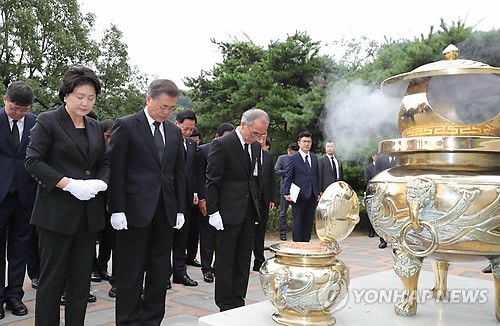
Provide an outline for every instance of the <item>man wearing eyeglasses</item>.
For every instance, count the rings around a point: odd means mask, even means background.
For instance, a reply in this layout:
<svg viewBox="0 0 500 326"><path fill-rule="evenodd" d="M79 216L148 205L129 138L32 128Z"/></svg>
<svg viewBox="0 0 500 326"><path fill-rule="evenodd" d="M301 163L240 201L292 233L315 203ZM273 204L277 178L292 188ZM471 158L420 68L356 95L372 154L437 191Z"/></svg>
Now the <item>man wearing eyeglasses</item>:
<svg viewBox="0 0 500 326"><path fill-rule="evenodd" d="M110 188L108 195L112 227L118 231L116 235L117 269L116 298L116 325L160 325L165 313L165 302L169 275L171 271L170 255L175 229L181 229L184 223L184 213L186 205L186 183L183 139L181 130L167 119L175 108L180 91L173 81L165 79L156 79L149 85L145 108L138 113L118 118L113 125L109 149L111 172Z"/></svg>
<svg viewBox="0 0 500 326"><path fill-rule="evenodd" d="M261 147L258 140L266 136L269 123L269 117L265 111L258 109L250 109L243 114L240 125L233 132L212 141L208 158L206 174L207 178L206 199L210 225L216 228L215 289L215 301L221 312L222 311L244 306L250 272L251 254L254 241L255 225L261 222L260 215L260 202L262 178Z"/></svg>
<svg viewBox="0 0 500 326"><path fill-rule="evenodd" d="M318 159L316 155L310 152L312 145L312 133L305 131L299 134L298 139L299 151L291 156L287 163L283 190L284 198L291 202L293 219L292 236L294 242L308 242L310 241L316 206L320 195L319 170ZM300 189L297 198L293 198L291 194L292 183Z"/></svg>
<svg viewBox="0 0 500 326"><path fill-rule="evenodd" d="M29 112L34 101L34 94L32 88L27 84L21 81L17 81L10 84L4 97L4 108L0 109L0 245L0 320L5 317L4 303L6 310L10 310L14 315L21 316L28 314L28 310L22 301L24 294L22 287L24 282L26 266L31 250L31 245L33 230L29 222L36 192L36 184L34 180L25 169L24 163L29 134L36 120L36 116ZM6 253L8 262L7 277L5 277ZM7 278L8 284L4 284Z"/></svg>

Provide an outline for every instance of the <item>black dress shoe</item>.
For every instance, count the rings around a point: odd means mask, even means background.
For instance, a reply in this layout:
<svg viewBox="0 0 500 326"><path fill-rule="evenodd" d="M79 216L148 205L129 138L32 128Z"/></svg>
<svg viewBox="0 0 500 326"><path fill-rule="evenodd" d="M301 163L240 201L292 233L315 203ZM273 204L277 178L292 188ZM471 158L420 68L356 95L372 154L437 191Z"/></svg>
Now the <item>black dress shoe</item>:
<svg viewBox="0 0 500 326"><path fill-rule="evenodd" d="M253 269L253 271L259 272L260 270L261 265L254 265L252 269Z"/></svg>
<svg viewBox="0 0 500 326"><path fill-rule="evenodd" d="M173 283L179 284L183 284L185 286L197 286L198 284L195 280L191 279L187 274L180 277L174 277L173 279Z"/></svg>
<svg viewBox="0 0 500 326"><path fill-rule="evenodd" d="M385 241L381 241L378 247L381 249L383 249L387 247L387 242Z"/></svg>
<svg viewBox="0 0 500 326"><path fill-rule="evenodd" d="M108 296L112 298L116 298L116 286L112 286L108 293Z"/></svg>
<svg viewBox="0 0 500 326"><path fill-rule="evenodd" d="M0 306L0 319L3 319L5 316L5 311L2 303Z"/></svg>
<svg viewBox="0 0 500 326"><path fill-rule="evenodd" d="M372 232L369 232L368 237L374 237L375 236L375 232L374 231L370 231Z"/></svg>
<svg viewBox="0 0 500 326"><path fill-rule="evenodd" d="M285 241L287 240L286 235L281 235L280 238L280 240Z"/></svg>
<svg viewBox="0 0 500 326"><path fill-rule="evenodd" d="M198 267L202 267L201 263L195 258L195 259L190 260L186 259L186 265L188 265Z"/></svg>
<svg viewBox="0 0 500 326"><path fill-rule="evenodd" d="M87 302L92 303L97 301L97 300L96 296L89 293Z"/></svg>
<svg viewBox="0 0 500 326"><path fill-rule="evenodd" d="M492 273L492 268L491 264L489 265L483 269L482 270L483 273Z"/></svg>
<svg viewBox="0 0 500 326"><path fill-rule="evenodd" d="M209 283L213 283L214 281L214 277L213 273L209 271L210 272L207 272L203 273L203 278L205 282Z"/></svg>
<svg viewBox="0 0 500 326"><path fill-rule="evenodd" d="M109 281L111 278L111 274L109 272L105 271L101 271L100 273L99 271L99 275L102 280Z"/></svg>
<svg viewBox="0 0 500 326"><path fill-rule="evenodd" d="M39 279L37 278L33 278L31 281L31 286L33 289L37 289L39 284Z"/></svg>
<svg viewBox="0 0 500 326"><path fill-rule="evenodd" d="M91 277L91 281L94 282L101 282L102 280L101 276L100 276L99 272L92 272Z"/></svg>
<svg viewBox="0 0 500 326"><path fill-rule="evenodd" d="M167 290L168 290L172 289L171 281L169 280L167 280Z"/></svg>
<svg viewBox="0 0 500 326"><path fill-rule="evenodd" d="M19 316L23 316L27 314L28 314L28 310L24 303L21 300L17 299L7 298L6 302L5 303L5 309L7 310L11 310L13 315Z"/></svg>

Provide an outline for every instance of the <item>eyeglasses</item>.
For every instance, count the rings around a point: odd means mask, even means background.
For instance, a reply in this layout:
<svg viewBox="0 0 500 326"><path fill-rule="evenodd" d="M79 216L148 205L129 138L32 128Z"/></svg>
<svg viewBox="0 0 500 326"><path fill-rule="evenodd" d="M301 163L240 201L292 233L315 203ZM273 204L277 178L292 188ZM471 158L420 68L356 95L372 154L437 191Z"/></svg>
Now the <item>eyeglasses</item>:
<svg viewBox="0 0 500 326"><path fill-rule="evenodd" d="M249 126L248 129L251 133L254 138L258 140L261 139L263 139L267 137L267 134L266 133L262 134L252 130Z"/></svg>
<svg viewBox="0 0 500 326"><path fill-rule="evenodd" d="M175 110L176 108L176 106L171 106L161 105L160 108L160 110L164 111L162 112L168 111L166 112L171 112Z"/></svg>
<svg viewBox="0 0 500 326"><path fill-rule="evenodd" d="M9 102L9 107L10 111L14 112L15 113L27 113L31 108L31 106L21 107L14 107L11 102L7 101L8 104Z"/></svg>

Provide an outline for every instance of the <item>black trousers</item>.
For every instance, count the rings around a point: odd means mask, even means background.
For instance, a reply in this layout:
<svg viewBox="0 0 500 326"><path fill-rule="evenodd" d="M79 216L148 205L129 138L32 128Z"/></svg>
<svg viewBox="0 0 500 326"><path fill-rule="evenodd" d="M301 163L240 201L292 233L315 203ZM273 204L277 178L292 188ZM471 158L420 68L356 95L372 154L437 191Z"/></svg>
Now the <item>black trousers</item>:
<svg viewBox="0 0 500 326"><path fill-rule="evenodd" d="M71 235L56 232L38 227L40 266L39 284L36 295L35 324L40 326L51 325L59 325L60 303L61 294L66 290L65 325L84 325L88 296L90 288L90 277L95 249L96 233L89 233L86 218L80 217L82 221L76 233Z"/></svg>
<svg viewBox="0 0 500 326"><path fill-rule="evenodd" d="M254 246L253 247L254 261L253 266L260 268L265 261L264 250L265 235L266 233L269 216L269 209L268 211L269 203L261 203L262 207L261 216L261 222L255 226Z"/></svg>
<svg viewBox="0 0 500 326"><path fill-rule="evenodd" d="M162 198L160 200L154 216L149 225L139 228L130 227L126 230L117 231L117 282L116 287L117 291L116 304L116 325L160 325L164 315L168 276L171 272L170 254L172 249L173 227L168 223Z"/></svg>
<svg viewBox="0 0 500 326"><path fill-rule="evenodd" d="M185 223L181 229L173 229L173 246L172 251L173 255L172 264L173 266L172 271L174 278L179 278L187 274L186 257L186 250L191 222L192 219L190 213L186 209L185 218ZM191 206L188 207L191 208ZM170 279L170 273L169 276Z"/></svg>
<svg viewBox="0 0 500 326"><path fill-rule="evenodd" d="M214 255L216 244L216 230L213 226L209 224L209 216L203 216L200 222L200 256L202 267L201 269L203 273L210 272L214 272L213 264L214 260Z"/></svg>
<svg viewBox="0 0 500 326"><path fill-rule="evenodd" d="M299 198L296 203L292 203L292 214L293 218L292 235L294 242L309 242L311 238L312 228L314 220L316 205L317 207L317 201L315 196L312 196L306 199Z"/></svg>
<svg viewBox="0 0 500 326"><path fill-rule="evenodd" d="M98 233L99 245L99 249L94 260L93 268L93 272L101 272L108 271L108 263L111 259L111 255L114 245L116 236L116 232L113 228L110 221L110 215L106 214L105 229Z"/></svg>
<svg viewBox="0 0 500 326"><path fill-rule="evenodd" d="M21 300L24 295L23 286L25 275L26 266L31 252L32 234L34 227L29 223L32 207L24 207L20 202L16 192L8 194L0 204L0 305L8 298ZM6 277L5 273L7 260L7 284L5 284Z"/></svg>
<svg viewBox="0 0 500 326"><path fill-rule="evenodd" d="M186 260L193 260L196 258L198 250L198 246L200 238L200 224L203 217L197 205L193 205L191 208L191 215L187 245Z"/></svg>
<svg viewBox="0 0 500 326"><path fill-rule="evenodd" d="M221 312L246 305L245 304L245 299L247 291L250 270L251 254L253 245L255 229L255 211L251 212L247 212L244 221L238 225L224 225L224 230L217 231L216 236L216 259L215 266L216 270L215 287L215 301Z"/></svg>
<svg viewBox="0 0 500 326"><path fill-rule="evenodd" d="M289 203L284 197L281 193L280 196L280 211L279 215L280 221L280 236L282 236L286 237L287 231L287 226L286 215L288 208L290 204Z"/></svg>

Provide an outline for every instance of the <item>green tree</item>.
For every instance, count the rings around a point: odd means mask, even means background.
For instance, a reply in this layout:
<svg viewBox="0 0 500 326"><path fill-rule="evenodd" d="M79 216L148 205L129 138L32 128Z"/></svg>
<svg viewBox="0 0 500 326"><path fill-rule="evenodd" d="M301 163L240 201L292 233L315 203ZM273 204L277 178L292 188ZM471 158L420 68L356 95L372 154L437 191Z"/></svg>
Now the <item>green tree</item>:
<svg viewBox="0 0 500 326"><path fill-rule="evenodd" d="M200 118L199 126L209 141L218 125L223 122L231 122L237 124L243 112L253 107L261 108L269 114L271 119L270 135L273 139L273 147L284 151L288 143L295 140L298 133L306 128L318 135L317 114L322 110L316 99L321 97L314 93L320 90L319 86L313 91L314 85L320 85L322 81L315 80L324 67L324 58L319 55L320 43L314 41L305 33L297 32L282 41L273 41L265 48L256 45L251 40L243 41L236 40L232 43L211 41L218 46L223 55L223 62L218 64L210 71L203 71L197 78L187 78L186 86L191 87L190 99Z"/></svg>
<svg viewBox="0 0 500 326"><path fill-rule="evenodd" d="M143 106L148 76L141 74L137 67L130 67L128 60L127 45L121 41L122 34L114 24L105 32L101 41L91 40L90 33L94 27L94 13L82 14L77 0L0 0L0 76L1 80L0 87L3 91L13 81L21 79L29 83L34 89L37 103L32 110L37 113L60 103L57 95L63 73L71 66L82 64L94 69L100 78L103 85L102 95L98 97L95 109L100 119L115 117L136 111Z"/></svg>
<svg viewBox="0 0 500 326"><path fill-rule="evenodd" d="M116 118L139 110L145 103L145 93L148 78L137 71L137 68L131 68L128 62L128 56L127 45L122 42L122 33L115 25L111 25L104 33L103 38L99 44L100 55L96 62L96 66L102 85L102 94L98 97L95 110L99 118Z"/></svg>
<svg viewBox="0 0 500 326"><path fill-rule="evenodd" d="M56 101L60 78L68 66L76 64L87 64L94 61L98 55L97 44L89 38L89 33L94 24L94 14L89 14L82 16L79 11L78 1L74 0L25 0L21 1L9 0L2 0L0 4L0 75L4 87L8 86L12 81L19 79L26 79L33 87L36 93L38 102L47 108Z"/></svg>

